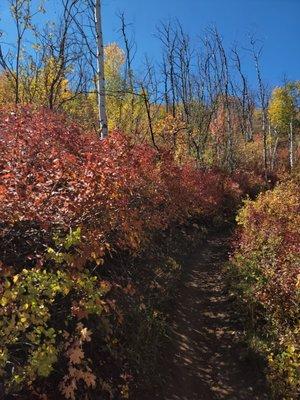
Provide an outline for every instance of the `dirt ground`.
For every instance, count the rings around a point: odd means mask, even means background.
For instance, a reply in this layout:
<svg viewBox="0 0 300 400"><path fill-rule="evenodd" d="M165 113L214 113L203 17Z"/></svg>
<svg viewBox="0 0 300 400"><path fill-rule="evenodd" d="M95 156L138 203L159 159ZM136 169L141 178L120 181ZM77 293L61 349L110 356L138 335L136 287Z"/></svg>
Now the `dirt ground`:
<svg viewBox="0 0 300 400"><path fill-rule="evenodd" d="M153 389L153 393L138 400L150 399L169 400L211 400L215 399L246 400L257 400L268 399L265 382L263 368L256 357L239 339L243 330L242 324L238 319L232 299L226 287L222 268L228 257L228 238L220 235L209 239L207 243L192 256L184 273L183 280L174 304L174 313L172 317L172 338L170 347L164 356L158 373L162 376L163 383L161 391Z"/></svg>

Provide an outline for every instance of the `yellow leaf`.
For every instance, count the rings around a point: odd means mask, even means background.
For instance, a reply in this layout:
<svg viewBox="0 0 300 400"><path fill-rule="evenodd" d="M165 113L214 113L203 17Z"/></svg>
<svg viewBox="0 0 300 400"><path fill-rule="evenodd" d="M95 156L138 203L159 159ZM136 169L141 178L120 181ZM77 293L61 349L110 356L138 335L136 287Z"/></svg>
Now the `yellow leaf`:
<svg viewBox="0 0 300 400"><path fill-rule="evenodd" d="M8 301L6 297L2 297L1 300L0 304L1 302L1 306L5 307L7 305Z"/></svg>

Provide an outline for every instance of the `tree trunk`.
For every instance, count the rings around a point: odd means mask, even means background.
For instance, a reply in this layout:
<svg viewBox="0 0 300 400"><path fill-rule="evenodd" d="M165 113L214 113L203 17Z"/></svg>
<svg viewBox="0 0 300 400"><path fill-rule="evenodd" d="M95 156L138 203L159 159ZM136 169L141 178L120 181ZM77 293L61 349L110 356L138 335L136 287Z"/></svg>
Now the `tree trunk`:
<svg viewBox="0 0 300 400"><path fill-rule="evenodd" d="M291 120L290 124L289 137L289 163L290 171L294 170L293 169L294 164L293 155L293 123Z"/></svg>
<svg viewBox="0 0 300 400"><path fill-rule="evenodd" d="M108 129L106 109L106 99L105 86L104 63L104 56L103 39L101 17L101 0L96 0L95 5L95 25L96 29L97 51L97 86L98 102L99 122L101 135L101 139L107 138L108 133Z"/></svg>
<svg viewBox="0 0 300 400"><path fill-rule="evenodd" d="M277 151L279 140L278 136L277 135L276 139L273 149L271 157L271 171L273 171L275 167Z"/></svg>
<svg viewBox="0 0 300 400"><path fill-rule="evenodd" d="M21 42L20 38L18 38L17 45L16 65L15 82L15 104L17 105L19 102L20 101L19 96L19 84L20 66L20 58L21 46Z"/></svg>
<svg viewBox="0 0 300 400"><path fill-rule="evenodd" d="M263 142L263 158L264 172L266 183L268 180L268 156L267 137L267 130L266 119L267 121L266 115L266 111L264 108L262 111L262 124Z"/></svg>

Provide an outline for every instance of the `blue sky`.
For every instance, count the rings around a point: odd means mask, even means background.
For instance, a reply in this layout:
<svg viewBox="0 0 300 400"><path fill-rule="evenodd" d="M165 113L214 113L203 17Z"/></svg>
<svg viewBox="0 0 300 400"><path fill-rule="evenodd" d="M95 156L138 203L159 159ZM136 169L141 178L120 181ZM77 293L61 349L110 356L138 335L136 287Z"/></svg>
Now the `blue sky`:
<svg viewBox="0 0 300 400"><path fill-rule="evenodd" d="M207 26L215 25L221 33L227 46L237 41L243 46L247 46L247 36L254 33L257 37L263 41L264 51L262 60L264 77L270 85L281 85L284 76L292 80L300 80L300 0L103 0L103 15L104 39L106 43L115 42L120 42L118 12L124 12L127 20L131 25L137 45L136 65L141 65L144 55L148 54L151 59L155 60L159 59L160 49L159 41L155 37L156 26L161 21L178 18L196 45L198 38ZM11 36L13 34L12 27L7 18L7 0L0 0L0 15L2 19L0 23L0 28L5 31ZM58 0L48 0L49 19L54 16ZM251 63L247 63L247 71L253 84L255 80L255 72ZM33 4L38 0L32 0Z"/></svg>
<svg viewBox="0 0 300 400"><path fill-rule="evenodd" d="M271 85L280 85L285 74L291 80L300 80L300 0L150 0L103 0L103 18L105 41L119 41L117 11L124 11L128 21L131 22L138 48L137 58L142 58L146 52L155 60L160 50L158 41L154 37L156 24L171 18L179 18L185 30L195 40L208 25L216 25L228 46L237 41L242 45L246 46L248 35L254 33L264 44L263 62L264 76ZM253 81L255 74L253 68L249 64L248 71Z"/></svg>

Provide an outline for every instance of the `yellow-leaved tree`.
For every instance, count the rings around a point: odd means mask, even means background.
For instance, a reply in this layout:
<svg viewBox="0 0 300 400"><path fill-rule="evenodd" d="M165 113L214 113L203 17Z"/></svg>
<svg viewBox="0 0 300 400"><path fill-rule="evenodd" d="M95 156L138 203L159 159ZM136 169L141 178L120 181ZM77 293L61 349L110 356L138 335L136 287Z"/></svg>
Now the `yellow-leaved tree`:
<svg viewBox="0 0 300 400"><path fill-rule="evenodd" d="M54 109L61 108L65 102L72 98L73 94L69 87L68 80L66 76L68 71L64 68L62 66L60 61L52 57L45 60L42 67L39 67L33 63L29 64L27 68L20 69L19 74L19 80L18 95L20 104L33 104L39 106L49 107ZM10 75L4 72L0 76L0 104L8 104L14 102L15 92L15 81L10 76Z"/></svg>
<svg viewBox="0 0 300 400"><path fill-rule="evenodd" d="M15 101L14 86L14 85L11 78L10 79L10 75L4 72L0 74L0 105L9 104L7 103L12 103Z"/></svg>
<svg viewBox="0 0 300 400"><path fill-rule="evenodd" d="M293 135L294 122L296 114L295 102L291 92L290 91L288 85L283 87L277 87L273 90L269 106L269 117L271 124L274 128L277 134L279 139L284 140L288 137L289 159L289 164L291 170L294 164L294 150L293 146L294 142Z"/></svg>
<svg viewBox="0 0 300 400"><path fill-rule="evenodd" d="M131 92L127 86L123 71L126 58L123 50L115 43L112 43L105 46L104 51L105 58L104 63L106 86L106 109L108 121L109 131L120 130L127 133L137 130L135 125L140 125L141 115L144 112L142 99ZM83 125L90 128L96 127L97 121L97 94L92 86L88 93L78 95L70 101L66 102L64 108Z"/></svg>

